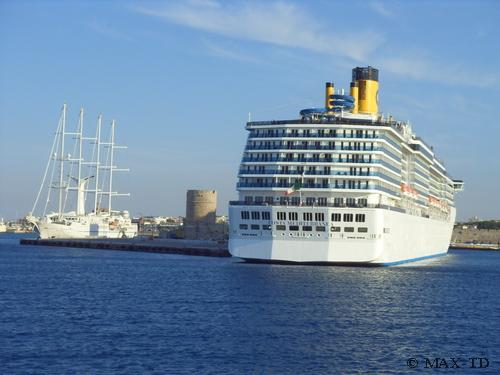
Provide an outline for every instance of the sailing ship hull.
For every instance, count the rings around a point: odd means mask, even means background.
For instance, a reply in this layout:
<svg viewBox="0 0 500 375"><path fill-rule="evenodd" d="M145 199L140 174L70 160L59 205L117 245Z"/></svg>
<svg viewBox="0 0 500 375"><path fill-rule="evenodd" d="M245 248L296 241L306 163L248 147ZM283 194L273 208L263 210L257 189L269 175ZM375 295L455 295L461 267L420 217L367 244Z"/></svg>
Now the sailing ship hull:
<svg viewBox="0 0 500 375"><path fill-rule="evenodd" d="M137 224L129 223L123 223L118 225L110 224L106 221L100 220L93 220L89 220L66 222L60 223L43 221L34 223L34 230L38 235L40 239L65 238L83 239L90 238L131 238L136 236L138 231Z"/></svg>
<svg viewBox="0 0 500 375"><path fill-rule="evenodd" d="M455 209L453 208L447 220L438 220L380 208L351 209L347 208L339 209L324 208L325 217L330 217L333 211L366 215L367 221L361 224L355 223L344 224L339 232L332 232L331 228L340 224L333 222L306 223L302 222L270 222L266 225L272 230L240 230L241 220L231 220L229 250L232 255L252 262L330 264L365 265L381 266L398 264L415 261L447 254L455 217ZM272 207L270 217L276 217L275 211L311 211L311 208ZM239 211L245 207L230 207L230 218L240 218ZM345 233L346 226L354 227L354 232ZM305 232L302 229L305 224L314 230ZM357 229L360 227L367 228L367 232L360 233ZM326 229L320 232L314 231L318 226ZM298 231L289 231L289 227L299 227ZM287 230L275 230L280 225ZM251 209L256 207L246 207L246 209Z"/></svg>

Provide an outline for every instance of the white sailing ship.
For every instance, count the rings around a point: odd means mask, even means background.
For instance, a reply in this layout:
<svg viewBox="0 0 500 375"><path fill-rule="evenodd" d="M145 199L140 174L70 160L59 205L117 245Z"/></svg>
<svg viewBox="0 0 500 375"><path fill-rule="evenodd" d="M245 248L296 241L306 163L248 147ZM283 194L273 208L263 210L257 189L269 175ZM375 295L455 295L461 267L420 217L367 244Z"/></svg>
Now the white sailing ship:
<svg viewBox="0 0 500 375"><path fill-rule="evenodd" d="M121 194L113 190L113 172L128 171L128 169L119 168L114 164L115 150L127 148L115 145L115 121L111 121L109 140L105 142L101 141L102 116L98 117L96 133L94 137L83 137L83 125L84 109L80 110L77 132L67 132L66 127L66 118L67 106L64 104L46 168L32 211L26 218L34 226L34 230L41 239L59 238L120 238L133 237L137 235L137 224L133 223L127 211L112 210L112 198L119 196L129 196L129 194ZM44 208L40 216L34 216L44 188L47 192ZM57 191L57 211L47 213L54 190ZM67 152L66 140L69 136L74 138L73 155ZM76 192L76 206L73 211L66 211L71 205L70 192ZM84 152L88 150L92 155L89 161L83 160ZM107 197L107 207L102 206L103 197ZM106 153L106 162L101 162L102 155ZM94 197L91 203L88 198L89 194ZM83 172L90 172L86 177ZM87 211L89 205L91 209Z"/></svg>
<svg viewBox="0 0 500 375"><path fill-rule="evenodd" d="M3 218L1 218L0 221L0 233L2 233L6 232L7 228L4 222Z"/></svg>

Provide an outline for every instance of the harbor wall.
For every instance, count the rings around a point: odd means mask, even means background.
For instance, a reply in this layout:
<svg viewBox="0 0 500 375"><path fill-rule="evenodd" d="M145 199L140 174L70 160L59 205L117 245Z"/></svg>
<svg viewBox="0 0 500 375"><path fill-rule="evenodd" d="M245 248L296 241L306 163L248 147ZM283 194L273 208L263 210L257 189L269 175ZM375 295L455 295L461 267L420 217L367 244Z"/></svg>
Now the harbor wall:
<svg viewBox="0 0 500 375"><path fill-rule="evenodd" d="M500 245L500 229L478 229L473 227L461 226L455 226L452 236L451 243L459 243L496 244Z"/></svg>
<svg viewBox="0 0 500 375"><path fill-rule="evenodd" d="M227 242L173 239L160 239L150 240L138 237L133 239L34 239L20 239L20 245L46 246L61 247L84 248L100 250L112 250L142 252L148 252L187 255L219 257L229 257L230 255L227 249Z"/></svg>

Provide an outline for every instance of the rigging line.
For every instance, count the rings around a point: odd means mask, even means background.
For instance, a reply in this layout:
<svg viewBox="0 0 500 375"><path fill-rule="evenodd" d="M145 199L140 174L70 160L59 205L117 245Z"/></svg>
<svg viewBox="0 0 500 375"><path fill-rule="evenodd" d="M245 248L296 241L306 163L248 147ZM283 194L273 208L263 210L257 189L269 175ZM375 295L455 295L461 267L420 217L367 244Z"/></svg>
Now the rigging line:
<svg viewBox="0 0 500 375"><path fill-rule="evenodd" d="M56 150L52 164L52 168L50 181L48 186L47 187L48 191L47 192L47 196L42 216L45 216L49 202L50 202L50 198L53 187L50 185L53 185L54 181L54 175L56 170L56 166L57 156L59 155L60 149L60 142L59 142L61 134L62 126L62 120L61 118L60 125L56 134L55 141L57 146Z"/></svg>
<svg viewBox="0 0 500 375"><path fill-rule="evenodd" d="M61 126L61 118L60 118L57 130L56 131L52 146L50 151L49 156L45 170L40 187L37 194L32 210L32 213L34 213L37 206L38 202L39 199L44 186L48 171L50 167L51 162L50 162L53 157L54 150L56 143L57 139L57 135Z"/></svg>

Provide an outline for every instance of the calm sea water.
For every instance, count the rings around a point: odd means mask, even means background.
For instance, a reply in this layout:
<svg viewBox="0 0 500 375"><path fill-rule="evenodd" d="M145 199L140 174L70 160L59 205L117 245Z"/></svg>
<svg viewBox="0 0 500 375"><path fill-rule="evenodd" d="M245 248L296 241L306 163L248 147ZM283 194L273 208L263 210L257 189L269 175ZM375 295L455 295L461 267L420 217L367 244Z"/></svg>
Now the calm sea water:
<svg viewBox="0 0 500 375"><path fill-rule="evenodd" d="M425 358L445 358L451 368L451 357L461 359L459 373L500 374L500 252L452 251L447 257L392 268L366 268L253 265L227 259L80 249L19 246L18 239L3 235L0 239L0 373L74 373L195 373L320 374L381 373L396 374L435 371L425 367ZM488 357L489 368L469 369L467 359L471 357ZM408 368L409 357L418 360L417 370Z"/></svg>

